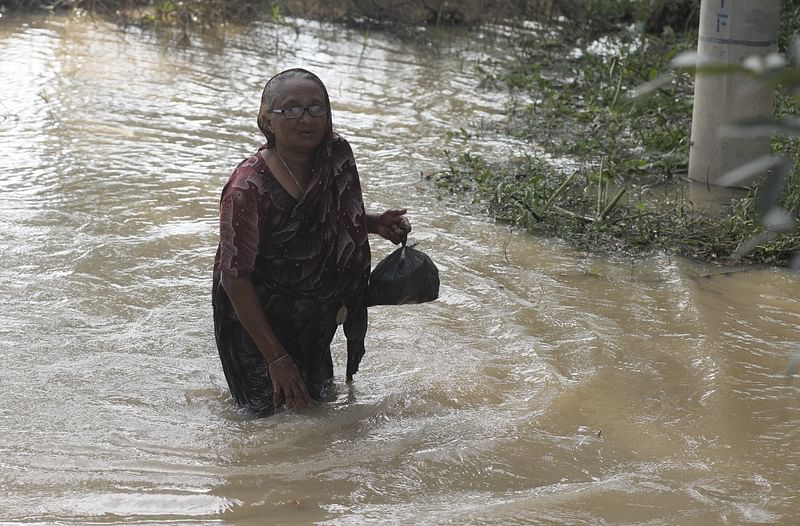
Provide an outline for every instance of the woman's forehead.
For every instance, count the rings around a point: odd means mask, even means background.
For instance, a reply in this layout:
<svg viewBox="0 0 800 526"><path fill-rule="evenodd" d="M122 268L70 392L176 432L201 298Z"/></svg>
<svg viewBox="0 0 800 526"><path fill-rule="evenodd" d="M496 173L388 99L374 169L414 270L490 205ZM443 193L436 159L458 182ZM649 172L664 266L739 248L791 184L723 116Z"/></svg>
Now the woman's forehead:
<svg viewBox="0 0 800 526"><path fill-rule="evenodd" d="M308 78L288 78L280 81L276 91L276 98L281 99L291 98L292 96L303 97L317 97L324 101L325 94L321 86L313 80Z"/></svg>

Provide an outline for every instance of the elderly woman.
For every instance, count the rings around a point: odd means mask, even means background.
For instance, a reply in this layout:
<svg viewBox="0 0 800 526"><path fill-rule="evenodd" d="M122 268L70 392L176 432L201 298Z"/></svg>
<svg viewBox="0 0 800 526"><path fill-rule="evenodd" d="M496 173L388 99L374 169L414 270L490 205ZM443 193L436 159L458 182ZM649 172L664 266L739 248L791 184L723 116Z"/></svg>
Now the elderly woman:
<svg viewBox="0 0 800 526"><path fill-rule="evenodd" d="M353 152L346 140L333 131L328 90L317 76L303 69L289 69L274 76L264 87L257 122L267 142L236 168L222 191L220 206L220 240L214 263L213 301L216 342L227 382L237 403L261 415L270 415L283 404L287 409L302 410L313 400L322 400L334 374L330 346L338 324L343 322L347 345L347 381L351 380L363 355L367 321L366 293L370 269L369 233L376 233L396 244L411 230L403 209L392 209L380 214L366 214Z"/></svg>

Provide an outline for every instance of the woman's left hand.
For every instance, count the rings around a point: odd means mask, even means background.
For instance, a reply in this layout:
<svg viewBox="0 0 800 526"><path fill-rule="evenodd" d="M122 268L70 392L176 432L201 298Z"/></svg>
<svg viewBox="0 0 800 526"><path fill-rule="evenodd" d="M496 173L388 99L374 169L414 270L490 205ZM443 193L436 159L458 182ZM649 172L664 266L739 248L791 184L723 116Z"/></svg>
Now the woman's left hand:
<svg viewBox="0 0 800 526"><path fill-rule="evenodd" d="M395 244L399 244L403 239L411 230L411 225L408 219L405 215L408 211L405 209L390 209L377 216L375 226L374 232Z"/></svg>

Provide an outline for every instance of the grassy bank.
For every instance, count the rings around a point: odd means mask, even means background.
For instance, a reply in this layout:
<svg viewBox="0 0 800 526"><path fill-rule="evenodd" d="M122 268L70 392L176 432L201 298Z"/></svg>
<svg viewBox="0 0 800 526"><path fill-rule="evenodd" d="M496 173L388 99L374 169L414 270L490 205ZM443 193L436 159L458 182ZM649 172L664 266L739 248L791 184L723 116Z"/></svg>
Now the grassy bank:
<svg viewBox="0 0 800 526"><path fill-rule="evenodd" d="M671 70L669 63L678 53L696 49L696 33L667 30L659 35L644 34L640 25L621 26L592 41L589 32L544 32L519 40L515 58L504 64L484 64L481 73L488 88L507 90L509 125L505 132L530 142L550 156L572 158L579 168L561 169L542 160L542 155L494 165L466 150L448 153L448 170L435 178L441 189L466 196L493 216L536 233L561 237L588 251L622 251L632 254L664 250L707 261L743 261L787 266L800 250L800 232L796 220L790 232L768 232L762 220L764 193L770 191L757 187L731 200L726 208L712 214L691 202L687 175L693 80L689 73ZM783 209L794 217L800 209L800 163L796 161L779 200ZM777 101L777 116L798 115L798 98L781 91ZM646 98L630 97L637 87L667 72L672 77ZM799 160L797 138L775 137L772 149ZM794 31L784 25L784 34ZM790 1L785 9L795 9Z"/></svg>

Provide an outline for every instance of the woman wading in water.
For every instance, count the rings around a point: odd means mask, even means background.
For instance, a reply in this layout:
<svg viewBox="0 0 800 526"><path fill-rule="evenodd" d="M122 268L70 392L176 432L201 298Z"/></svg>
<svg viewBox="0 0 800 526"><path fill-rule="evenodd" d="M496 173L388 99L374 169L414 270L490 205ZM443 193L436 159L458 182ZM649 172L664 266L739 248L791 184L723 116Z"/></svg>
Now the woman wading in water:
<svg viewBox="0 0 800 526"><path fill-rule="evenodd" d="M397 244L411 229L403 209L392 209L380 214L366 214L356 164L348 142L333 131L329 96L320 78L303 69L289 69L271 78L264 88L257 122L267 141L256 153L237 166L222 192L220 204L220 240L214 263L213 302L216 341L227 382L237 403L261 415L270 415L283 404L287 409L302 410L313 400L322 400L334 374L329 344L342 320L347 343L347 381L356 371L363 355L367 321L366 293L370 269L369 233L375 233Z"/></svg>

